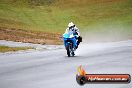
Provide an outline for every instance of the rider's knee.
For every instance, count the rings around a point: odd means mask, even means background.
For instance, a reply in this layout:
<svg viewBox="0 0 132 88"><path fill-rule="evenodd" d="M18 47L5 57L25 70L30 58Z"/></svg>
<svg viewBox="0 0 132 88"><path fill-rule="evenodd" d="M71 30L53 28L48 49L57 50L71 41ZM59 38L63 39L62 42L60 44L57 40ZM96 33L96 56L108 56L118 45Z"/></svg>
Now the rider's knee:
<svg viewBox="0 0 132 88"><path fill-rule="evenodd" d="M82 42L82 37L80 35L78 38L79 43L80 42Z"/></svg>

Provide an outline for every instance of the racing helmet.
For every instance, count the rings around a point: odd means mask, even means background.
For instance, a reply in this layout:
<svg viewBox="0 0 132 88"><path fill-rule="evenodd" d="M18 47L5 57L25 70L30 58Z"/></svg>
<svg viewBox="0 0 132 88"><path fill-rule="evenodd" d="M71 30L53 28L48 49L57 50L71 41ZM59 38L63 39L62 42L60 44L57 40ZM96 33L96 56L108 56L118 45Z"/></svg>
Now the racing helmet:
<svg viewBox="0 0 132 88"><path fill-rule="evenodd" d="M71 21L68 25L69 29L71 27L74 27L73 21L72 23Z"/></svg>

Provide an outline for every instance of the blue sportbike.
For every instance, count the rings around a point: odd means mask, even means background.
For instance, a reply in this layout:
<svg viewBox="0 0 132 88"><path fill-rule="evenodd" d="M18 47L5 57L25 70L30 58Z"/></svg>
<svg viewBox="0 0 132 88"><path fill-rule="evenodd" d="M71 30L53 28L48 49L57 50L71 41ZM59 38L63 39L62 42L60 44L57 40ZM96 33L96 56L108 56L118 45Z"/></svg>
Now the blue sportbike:
<svg viewBox="0 0 132 88"><path fill-rule="evenodd" d="M76 38L73 34L69 34L65 33L63 35L64 44L65 48L67 51L67 53L68 57L73 56L76 54L74 53L76 49L77 45L77 41Z"/></svg>

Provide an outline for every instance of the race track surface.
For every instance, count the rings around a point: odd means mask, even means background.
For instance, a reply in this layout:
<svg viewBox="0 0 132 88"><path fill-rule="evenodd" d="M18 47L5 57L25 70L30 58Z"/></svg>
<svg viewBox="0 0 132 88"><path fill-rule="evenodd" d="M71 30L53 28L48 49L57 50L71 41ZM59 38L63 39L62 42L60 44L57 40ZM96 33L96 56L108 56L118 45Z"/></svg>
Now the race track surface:
<svg viewBox="0 0 132 88"><path fill-rule="evenodd" d="M78 85L76 81L76 77L77 69L78 66L82 65L86 72L92 74L92 73L96 74L105 74L109 73L109 74L113 73L117 74L124 73L132 75L132 40L128 40L128 41L115 42L107 43L87 44L81 44L76 52L76 56L74 57L67 57L66 52L64 48L60 48L47 50L38 50L31 52L13 53L0 54L0 88L132 88L132 83L128 84L87 84L83 86Z"/></svg>

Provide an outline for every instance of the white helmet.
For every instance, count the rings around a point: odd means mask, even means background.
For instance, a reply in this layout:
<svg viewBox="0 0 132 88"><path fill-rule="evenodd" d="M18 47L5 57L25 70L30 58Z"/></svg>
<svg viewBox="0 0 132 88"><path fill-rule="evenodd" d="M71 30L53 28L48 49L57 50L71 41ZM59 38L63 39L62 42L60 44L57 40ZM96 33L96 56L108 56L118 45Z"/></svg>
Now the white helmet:
<svg viewBox="0 0 132 88"><path fill-rule="evenodd" d="M73 22L70 22L68 25L68 27L70 27L74 26Z"/></svg>

